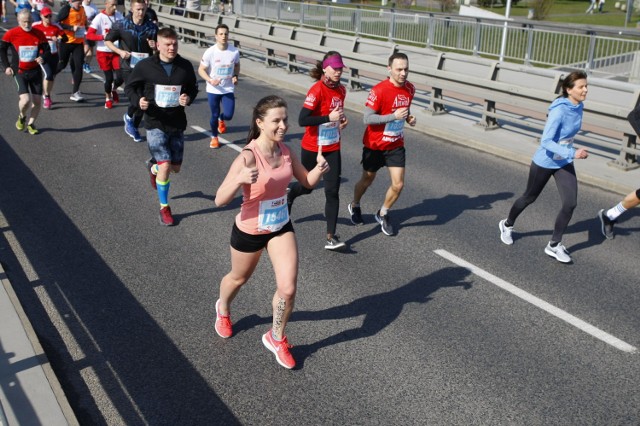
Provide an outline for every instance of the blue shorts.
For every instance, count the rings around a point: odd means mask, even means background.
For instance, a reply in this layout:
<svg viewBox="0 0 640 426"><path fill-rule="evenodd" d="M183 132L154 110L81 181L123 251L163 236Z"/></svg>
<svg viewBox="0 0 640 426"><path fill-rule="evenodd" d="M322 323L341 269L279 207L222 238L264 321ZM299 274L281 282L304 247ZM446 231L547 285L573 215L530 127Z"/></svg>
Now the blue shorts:
<svg viewBox="0 0 640 426"><path fill-rule="evenodd" d="M180 130L176 130L172 132L165 132L159 129L146 129L146 135L148 147L151 154L158 164L170 162L172 164L177 165L182 164L184 147L184 131Z"/></svg>

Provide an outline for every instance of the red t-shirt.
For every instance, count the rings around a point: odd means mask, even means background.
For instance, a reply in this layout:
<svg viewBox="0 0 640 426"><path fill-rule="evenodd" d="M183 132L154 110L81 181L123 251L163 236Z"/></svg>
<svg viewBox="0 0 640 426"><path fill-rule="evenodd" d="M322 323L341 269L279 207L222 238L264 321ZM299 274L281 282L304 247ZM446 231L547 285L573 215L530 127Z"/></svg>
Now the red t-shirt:
<svg viewBox="0 0 640 426"><path fill-rule="evenodd" d="M407 81L402 87L397 87L388 79L378 84L372 88L366 101L365 106L373 110L379 115L386 115L394 113L396 109L410 106L415 93L415 88L413 84ZM406 120L395 120L389 123L368 125L364 133L363 141L364 146L373 150L390 150L404 146L403 130Z"/></svg>
<svg viewBox="0 0 640 426"><path fill-rule="evenodd" d="M321 81L317 81L308 91L303 107L312 111L311 116L327 116L338 106L344 108L344 100L346 96L346 90L344 86L340 85L334 89L330 88ZM340 150L340 137L339 122L330 122L317 126L306 126L304 135L302 139L302 148L309 151L317 152L319 143L323 145L323 152L330 152Z"/></svg>
<svg viewBox="0 0 640 426"><path fill-rule="evenodd" d="M63 36L65 34L63 29L57 25L51 24L45 27L43 23L33 24L33 28L40 30L45 36L50 46L51 54L58 54L58 38Z"/></svg>
<svg viewBox="0 0 640 426"><path fill-rule="evenodd" d="M40 65L36 62L36 58L42 54L43 50L39 47L41 43L47 43L46 37L40 30L31 28L33 29L29 32L25 31L20 27L15 27L5 33L2 40L13 45L19 57L19 70L29 70L36 69Z"/></svg>

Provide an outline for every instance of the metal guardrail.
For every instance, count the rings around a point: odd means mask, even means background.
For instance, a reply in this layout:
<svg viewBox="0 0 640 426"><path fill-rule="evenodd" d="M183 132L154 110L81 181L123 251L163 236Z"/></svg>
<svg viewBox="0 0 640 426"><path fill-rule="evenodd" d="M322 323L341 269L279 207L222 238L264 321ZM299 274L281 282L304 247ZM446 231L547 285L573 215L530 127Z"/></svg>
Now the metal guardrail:
<svg viewBox="0 0 640 426"><path fill-rule="evenodd" d="M465 53L495 59L500 58L502 37L506 37L506 48L503 56L506 61L540 67L570 67L582 69L594 76L640 82L640 58L635 59L640 49L640 32L633 30L546 23L521 19L512 19L505 27L504 20L468 17L442 13L412 12L379 7L351 6L280 0L236 0L236 10L241 16L357 36L363 36L446 51Z"/></svg>
<svg viewBox="0 0 640 426"><path fill-rule="evenodd" d="M268 67L283 66L291 73L311 69L327 50L339 50L349 67L349 75L344 77L351 90L361 90L386 75L386 60L394 51L402 51L410 56L412 81L419 88L414 103L425 108L435 116L446 113L448 108L479 117L478 127L488 130L498 128L501 121L542 131L549 103L559 94L563 72L531 67L453 53L446 53L420 47L403 46L393 43L259 21L233 16L198 12L196 18L190 19L175 14L175 7L156 5L161 25L194 31L193 40L204 45L212 43L215 24L224 23L230 27L232 41L240 48L242 55L258 57ZM625 117L640 101L640 88L632 84L597 78L589 78L589 101L585 108L585 121L592 129L579 133L578 140L617 154L617 159L608 164L626 170L639 167L637 160L640 150L636 146L636 135Z"/></svg>

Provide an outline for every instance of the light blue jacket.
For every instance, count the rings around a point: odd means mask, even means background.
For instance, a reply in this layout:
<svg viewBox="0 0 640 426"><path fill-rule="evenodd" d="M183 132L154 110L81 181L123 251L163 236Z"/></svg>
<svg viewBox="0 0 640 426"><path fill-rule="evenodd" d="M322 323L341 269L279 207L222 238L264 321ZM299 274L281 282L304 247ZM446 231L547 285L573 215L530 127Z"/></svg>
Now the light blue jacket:
<svg viewBox="0 0 640 426"><path fill-rule="evenodd" d="M576 150L573 146L573 138L581 128L583 112L583 102L575 105L567 98L561 97L553 101L549 108L548 117L541 139L541 143L533 158L533 162L537 165L544 168L555 169L561 168L572 162L575 155Z"/></svg>

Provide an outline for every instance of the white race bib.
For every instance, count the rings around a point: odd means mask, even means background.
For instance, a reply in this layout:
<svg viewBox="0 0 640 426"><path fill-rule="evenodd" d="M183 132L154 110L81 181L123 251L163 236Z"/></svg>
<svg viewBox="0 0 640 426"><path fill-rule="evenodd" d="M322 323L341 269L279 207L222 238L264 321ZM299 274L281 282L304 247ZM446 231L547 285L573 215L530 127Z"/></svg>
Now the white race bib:
<svg viewBox="0 0 640 426"><path fill-rule="evenodd" d="M166 108L175 107L179 106L179 99L181 91L181 85L155 85L155 102L159 107Z"/></svg>
<svg viewBox="0 0 640 426"><path fill-rule="evenodd" d="M287 204L287 197L285 196L276 199L261 201L259 205L258 228L259 231L264 231L275 232L283 228L289 220L289 216Z"/></svg>
<svg viewBox="0 0 640 426"><path fill-rule="evenodd" d="M328 122L330 123L325 123L318 126L318 145L323 145L323 146L335 144L339 142L340 138L339 126L339 122Z"/></svg>
<svg viewBox="0 0 640 426"><path fill-rule="evenodd" d="M130 52L131 55L130 60L130 64L131 68L134 68L137 63L142 60L150 56L149 55L148 53Z"/></svg>
<svg viewBox="0 0 640 426"><path fill-rule="evenodd" d="M386 123L383 135L393 137L398 137L403 135L403 130L405 122L404 118L399 120L394 120L390 122Z"/></svg>
<svg viewBox="0 0 640 426"><path fill-rule="evenodd" d="M570 139L559 140L558 144L566 148L569 148L573 143L574 138L568 138ZM558 161L567 159L557 154L554 154L553 159L554 160Z"/></svg>
<svg viewBox="0 0 640 426"><path fill-rule="evenodd" d="M215 70L215 74L218 78L223 79L227 78L232 77L233 73L234 66L233 64L229 64L227 65L218 65Z"/></svg>
<svg viewBox="0 0 640 426"><path fill-rule="evenodd" d="M34 62L36 59L38 54L38 50L37 46L20 46L19 49L19 58L20 62Z"/></svg>
<svg viewBox="0 0 640 426"><path fill-rule="evenodd" d="M57 45L57 40L48 40L48 43L50 47L51 54L55 54L58 52Z"/></svg>

